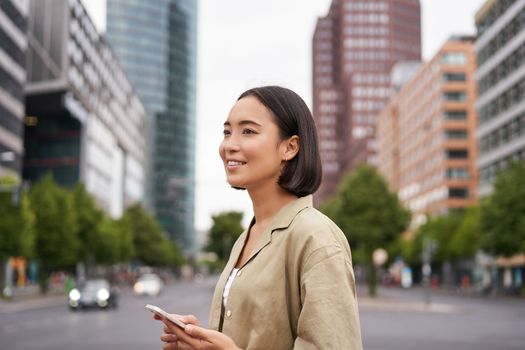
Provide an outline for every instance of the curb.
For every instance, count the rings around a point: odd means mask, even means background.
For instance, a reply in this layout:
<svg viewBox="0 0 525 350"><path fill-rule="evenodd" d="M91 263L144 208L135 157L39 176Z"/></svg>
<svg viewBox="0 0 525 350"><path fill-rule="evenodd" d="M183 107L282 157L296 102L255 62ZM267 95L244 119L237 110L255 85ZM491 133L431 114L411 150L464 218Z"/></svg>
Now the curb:
<svg viewBox="0 0 525 350"><path fill-rule="evenodd" d="M8 301L0 301L0 314L7 314L19 312L29 310L39 309L61 305L67 306L67 299L65 294L61 295L45 296L41 297L28 299L24 300Z"/></svg>

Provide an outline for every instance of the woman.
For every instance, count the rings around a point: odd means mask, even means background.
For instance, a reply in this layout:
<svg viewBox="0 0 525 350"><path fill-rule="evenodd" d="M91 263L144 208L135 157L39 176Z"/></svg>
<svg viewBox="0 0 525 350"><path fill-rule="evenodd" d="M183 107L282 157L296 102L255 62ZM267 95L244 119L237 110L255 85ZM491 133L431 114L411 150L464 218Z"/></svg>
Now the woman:
<svg viewBox="0 0 525 350"><path fill-rule="evenodd" d="M350 248L344 234L331 220L312 207L312 195L319 186L321 179L321 167L316 130L312 116L303 100L291 90L275 86L268 86L248 90L241 95L231 110L224 125L224 138L219 149L229 183L232 187L247 190L253 205L254 217L249 227L234 244L229 260L216 286L210 314L209 329L201 327L194 316L183 316L182 321L189 324L184 331L164 319L164 332L161 336L164 349L343 349L347 350L362 349L354 279Z"/></svg>

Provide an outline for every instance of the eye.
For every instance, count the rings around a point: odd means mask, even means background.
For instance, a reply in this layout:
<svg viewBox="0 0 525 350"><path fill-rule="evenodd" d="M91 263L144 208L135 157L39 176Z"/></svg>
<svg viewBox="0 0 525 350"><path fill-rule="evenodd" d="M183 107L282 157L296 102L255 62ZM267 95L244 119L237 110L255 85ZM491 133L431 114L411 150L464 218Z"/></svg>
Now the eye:
<svg viewBox="0 0 525 350"><path fill-rule="evenodd" d="M243 129L242 133L244 134L248 134L248 135L252 134L256 134L256 131L252 130L253 129L245 128L247 129Z"/></svg>
<svg viewBox="0 0 525 350"><path fill-rule="evenodd" d="M225 136L229 136L231 133L231 131L226 129L223 130L223 135Z"/></svg>

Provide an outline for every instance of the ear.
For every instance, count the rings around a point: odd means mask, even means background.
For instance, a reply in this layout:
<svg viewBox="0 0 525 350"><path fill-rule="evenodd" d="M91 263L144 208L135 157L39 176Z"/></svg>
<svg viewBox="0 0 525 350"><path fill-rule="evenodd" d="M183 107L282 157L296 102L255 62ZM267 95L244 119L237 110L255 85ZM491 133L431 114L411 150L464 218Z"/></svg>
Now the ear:
<svg viewBox="0 0 525 350"><path fill-rule="evenodd" d="M282 160L284 161L288 161L292 159L296 156L299 151L300 146L299 145L299 136L295 135L283 141L284 143L284 151L282 156Z"/></svg>

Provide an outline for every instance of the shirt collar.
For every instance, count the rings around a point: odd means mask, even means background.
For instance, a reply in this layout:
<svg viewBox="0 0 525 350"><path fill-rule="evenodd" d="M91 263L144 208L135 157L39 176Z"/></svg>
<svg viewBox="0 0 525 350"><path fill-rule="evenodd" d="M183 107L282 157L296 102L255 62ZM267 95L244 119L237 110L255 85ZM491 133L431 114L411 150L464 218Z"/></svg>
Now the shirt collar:
<svg viewBox="0 0 525 350"><path fill-rule="evenodd" d="M270 233L278 229L283 229L288 227L299 212L308 207L312 207L313 205L312 195L307 195L307 196L299 198L287 204L279 210L269 225L267 229Z"/></svg>
<svg viewBox="0 0 525 350"><path fill-rule="evenodd" d="M266 246L271 243L273 230L284 229L288 227L299 212L308 207L312 207L313 205L312 195L307 195L309 196L301 197L287 204L281 208L272 220L256 244L249 257L243 266L246 264ZM245 243L249 229L249 227L240 237L241 244L237 245L233 251L232 249L232 257L234 257L232 264L236 264L239 256ZM249 226L250 228L255 222L255 218L253 218ZM231 269L233 265L228 267Z"/></svg>

